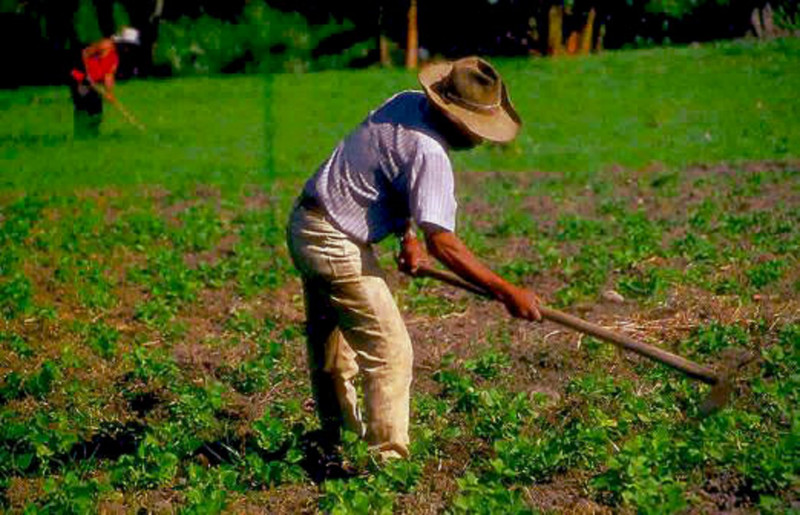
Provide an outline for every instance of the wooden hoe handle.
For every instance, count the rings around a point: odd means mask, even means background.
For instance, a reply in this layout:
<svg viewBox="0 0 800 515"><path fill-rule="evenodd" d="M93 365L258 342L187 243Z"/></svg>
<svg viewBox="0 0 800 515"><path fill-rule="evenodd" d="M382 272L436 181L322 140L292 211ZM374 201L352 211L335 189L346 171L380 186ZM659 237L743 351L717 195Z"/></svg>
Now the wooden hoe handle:
<svg viewBox="0 0 800 515"><path fill-rule="evenodd" d="M612 331L561 311L539 305L539 310L543 318L561 325L598 338L673 368L693 378L710 385L715 385L720 382L720 378L713 370L654 346L636 340L626 335ZM490 294L479 286L475 285L448 271L422 266L414 275L418 277L430 277L488 298L492 298Z"/></svg>
<svg viewBox="0 0 800 515"><path fill-rule="evenodd" d="M136 119L124 106L119 100L109 96L107 91L90 82L90 86L99 94L107 98L112 105L122 114L126 121L141 131L146 132L145 126Z"/></svg>

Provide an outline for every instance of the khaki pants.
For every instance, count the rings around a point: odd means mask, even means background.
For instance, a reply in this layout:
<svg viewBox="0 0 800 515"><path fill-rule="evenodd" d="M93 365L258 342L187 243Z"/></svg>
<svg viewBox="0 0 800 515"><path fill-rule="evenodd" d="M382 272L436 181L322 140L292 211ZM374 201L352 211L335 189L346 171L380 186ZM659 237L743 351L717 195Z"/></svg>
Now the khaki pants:
<svg viewBox="0 0 800 515"><path fill-rule="evenodd" d="M383 457L408 456L409 399L413 357L410 339L398 308L386 283L371 247L355 243L330 223L323 213L296 206L290 218L287 237L291 256L303 279L307 325L307 341L312 388L323 429L330 434L337 435L341 426L361 434ZM365 416L362 420L355 388L352 381L360 370L363 374Z"/></svg>

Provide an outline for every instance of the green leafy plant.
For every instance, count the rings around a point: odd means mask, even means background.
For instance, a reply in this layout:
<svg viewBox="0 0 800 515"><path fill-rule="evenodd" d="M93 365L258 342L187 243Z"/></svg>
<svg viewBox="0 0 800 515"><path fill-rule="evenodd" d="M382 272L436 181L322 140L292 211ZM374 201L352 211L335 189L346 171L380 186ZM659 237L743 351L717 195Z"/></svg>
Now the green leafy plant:
<svg viewBox="0 0 800 515"><path fill-rule="evenodd" d="M177 215L182 225L172 232L172 240L176 247L188 251L196 252L211 249L223 234L224 227L215 209L208 205L194 205Z"/></svg>
<svg viewBox="0 0 800 515"><path fill-rule="evenodd" d="M51 360L47 360L39 367L38 371L30 374L26 377L17 372L11 372L5 377L3 386L0 389L0 398L7 400L21 397L25 395L29 395L40 399L46 396L50 392L53 385L61 376L61 370L58 364Z"/></svg>
<svg viewBox="0 0 800 515"><path fill-rule="evenodd" d="M494 350L490 350L473 359L464 362L464 368L469 371L485 379L494 379L504 370L509 369L511 360L507 353Z"/></svg>
<svg viewBox="0 0 800 515"><path fill-rule="evenodd" d="M349 480L334 480L326 481L323 487L324 493L319 502L320 509L324 512L334 515L359 514L389 514L393 513L395 495L384 482L374 476L366 478L357 478Z"/></svg>
<svg viewBox="0 0 800 515"><path fill-rule="evenodd" d="M628 297L632 297L645 298L654 296L666 290L668 282L664 271L656 268L647 268L640 271L634 271L620 278L618 284L621 293Z"/></svg>
<svg viewBox="0 0 800 515"><path fill-rule="evenodd" d="M5 247L11 244L23 244L25 240L30 234L36 223L40 220L42 213L48 202L46 198L35 195L26 195L11 203L2 208L0 212L0 246Z"/></svg>
<svg viewBox="0 0 800 515"><path fill-rule="evenodd" d="M183 513L200 515L220 513L228 506L228 492L242 489L238 483L239 472L228 466L224 466L211 469L205 468L195 464L190 464L187 471L188 488L184 491L185 501L183 508Z"/></svg>
<svg viewBox="0 0 800 515"><path fill-rule="evenodd" d="M745 273L751 286L756 289L760 290L767 286L776 282L783 276L788 264L783 260L769 260L755 265L746 271Z"/></svg>
<svg viewBox="0 0 800 515"><path fill-rule="evenodd" d="M103 322L100 322L95 324L89 325L85 331L86 341L89 346L102 357L107 359L113 357L115 353L120 334L118 330L110 326Z"/></svg>
<svg viewBox="0 0 800 515"><path fill-rule="evenodd" d="M7 279L0 279L0 315L7 319L13 318L29 310L33 306L32 293L32 286L30 281L22 272L17 272Z"/></svg>
<svg viewBox="0 0 800 515"><path fill-rule="evenodd" d="M179 456L170 451L167 446L152 434L147 434L139 445L134 455L127 454L122 456L111 469L111 484L127 489L146 488L153 488L166 485L173 481L179 469Z"/></svg>
<svg viewBox="0 0 800 515"><path fill-rule="evenodd" d="M696 352L707 355L719 353L723 349L735 347L746 347L750 340L748 333L741 327L733 325L725 325L714 322L693 329L686 344L690 348Z"/></svg>
<svg viewBox="0 0 800 515"><path fill-rule="evenodd" d="M484 514L488 515L500 512L510 514L531 514L535 512L525 504L519 491L515 489L510 489L505 485L494 483L483 484L474 474L469 473L463 477L457 480L459 491L452 505L452 513Z"/></svg>
<svg viewBox="0 0 800 515"><path fill-rule="evenodd" d="M111 486L94 478L82 479L75 472L69 471L61 478L47 478L44 483L43 488L45 495L40 504L29 504L27 508L34 512L51 512L75 514L87 513L95 510L98 495L109 490Z"/></svg>
<svg viewBox="0 0 800 515"><path fill-rule="evenodd" d="M0 344L2 344L22 358L29 358L33 356L34 352L27 340L18 334L6 332L0 332Z"/></svg>

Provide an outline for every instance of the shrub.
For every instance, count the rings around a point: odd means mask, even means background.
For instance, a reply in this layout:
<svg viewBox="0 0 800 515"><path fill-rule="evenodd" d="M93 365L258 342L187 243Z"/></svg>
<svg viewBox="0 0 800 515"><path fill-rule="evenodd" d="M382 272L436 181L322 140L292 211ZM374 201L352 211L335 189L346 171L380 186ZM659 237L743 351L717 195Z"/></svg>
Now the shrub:
<svg viewBox="0 0 800 515"><path fill-rule="evenodd" d="M286 13L271 8L262 0L248 2L236 23L231 23L205 15L195 19L185 17L173 22L166 22L161 25L155 59L156 64L167 65L174 74L184 75L205 74L216 74L226 72L296 72L309 71L312 66L312 51L321 39L344 28L332 22L322 26L311 26L299 13Z"/></svg>

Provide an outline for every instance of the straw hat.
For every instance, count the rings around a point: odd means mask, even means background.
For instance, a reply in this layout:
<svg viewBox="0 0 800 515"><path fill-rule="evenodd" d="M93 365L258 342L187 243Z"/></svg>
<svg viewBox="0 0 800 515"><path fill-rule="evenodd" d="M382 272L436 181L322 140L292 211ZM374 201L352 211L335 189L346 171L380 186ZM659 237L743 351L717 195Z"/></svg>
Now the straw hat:
<svg viewBox="0 0 800 515"><path fill-rule="evenodd" d="M418 77L430 102L456 123L471 133L487 140L495 142L508 142L515 138L521 126L521 120L510 101L506 87L496 70L486 61L477 57L467 57L455 61L430 64L421 70Z"/></svg>

